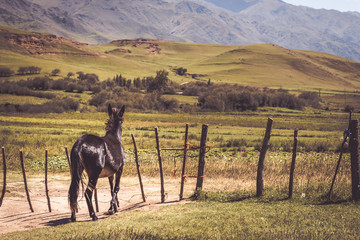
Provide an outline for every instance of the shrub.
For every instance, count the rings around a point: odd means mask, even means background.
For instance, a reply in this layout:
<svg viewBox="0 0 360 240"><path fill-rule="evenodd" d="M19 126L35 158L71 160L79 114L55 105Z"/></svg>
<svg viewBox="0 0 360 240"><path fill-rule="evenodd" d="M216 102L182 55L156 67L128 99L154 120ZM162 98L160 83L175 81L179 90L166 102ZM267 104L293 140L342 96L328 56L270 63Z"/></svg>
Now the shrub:
<svg viewBox="0 0 360 240"><path fill-rule="evenodd" d="M24 75L39 74L41 72L41 68L39 67L34 66L30 66L28 67L19 67L18 72L17 70L18 75Z"/></svg>
<svg viewBox="0 0 360 240"><path fill-rule="evenodd" d="M355 108L353 106L347 105L346 105L344 109L344 112L354 112Z"/></svg>
<svg viewBox="0 0 360 240"><path fill-rule="evenodd" d="M55 69L53 70L52 70L51 74L52 76L56 76L60 73L60 69Z"/></svg>
<svg viewBox="0 0 360 240"><path fill-rule="evenodd" d="M182 67L178 67L180 68L175 68L174 70L176 73L177 74L181 76L185 75L187 73L187 69Z"/></svg>
<svg viewBox="0 0 360 240"><path fill-rule="evenodd" d="M4 67L0 67L0 77L9 77L15 73L9 68L5 67Z"/></svg>
<svg viewBox="0 0 360 240"><path fill-rule="evenodd" d="M252 87L243 86L235 84L207 84L203 82L201 83L190 83L182 87L184 95L199 95L199 105L203 111L243 111L250 110L255 111L259 107L267 106L278 107L284 107L292 109L301 109L306 105L304 100L293 95L282 89L276 90L263 89Z"/></svg>

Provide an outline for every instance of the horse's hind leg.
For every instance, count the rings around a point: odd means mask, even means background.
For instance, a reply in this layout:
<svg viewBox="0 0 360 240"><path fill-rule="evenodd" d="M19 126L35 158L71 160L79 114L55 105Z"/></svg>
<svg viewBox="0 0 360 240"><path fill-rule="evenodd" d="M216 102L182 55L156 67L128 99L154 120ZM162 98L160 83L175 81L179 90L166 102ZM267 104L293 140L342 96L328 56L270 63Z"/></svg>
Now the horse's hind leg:
<svg viewBox="0 0 360 240"><path fill-rule="evenodd" d="M116 178L114 191L115 197L117 204L118 207L119 205L119 203L117 195L120 189L120 179L122 175L123 169L123 164L118 171L116 173Z"/></svg>
<svg viewBox="0 0 360 240"><path fill-rule="evenodd" d="M89 180L87 188L85 192L85 196L86 200L88 206L89 214L93 221L97 220L98 219L95 213L92 202L92 195L94 190L95 190L98 179L98 176L94 177L93 176L89 177Z"/></svg>
<svg viewBox="0 0 360 240"><path fill-rule="evenodd" d="M109 180L110 188L111 192L111 196L110 207L108 211L108 214L115 214L113 213L117 212L116 199L116 197L114 191L114 187L113 182L114 180L114 176L112 176L108 178Z"/></svg>

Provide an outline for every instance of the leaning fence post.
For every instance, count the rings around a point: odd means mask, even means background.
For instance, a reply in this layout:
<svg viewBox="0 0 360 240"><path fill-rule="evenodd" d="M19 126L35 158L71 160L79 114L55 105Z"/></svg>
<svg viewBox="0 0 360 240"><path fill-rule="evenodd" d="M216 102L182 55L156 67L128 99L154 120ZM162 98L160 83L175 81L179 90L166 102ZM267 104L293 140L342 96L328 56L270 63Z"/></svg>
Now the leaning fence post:
<svg viewBox="0 0 360 240"><path fill-rule="evenodd" d="M131 134L133 142L134 147L135 159L139 181L140 186L143 200L143 202L146 202L146 200L144 192L142 180L140 170L140 166L138 160L138 152L136 144L135 138L133 134Z"/></svg>
<svg viewBox="0 0 360 240"><path fill-rule="evenodd" d="M267 126L265 134L263 141L262 148L261 148L259 160L257 174L256 197L261 197L263 194L263 176L264 162L267 150L268 150L270 137L271 135L271 131L273 120L274 119L268 118Z"/></svg>
<svg viewBox="0 0 360 240"><path fill-rule="evenodd" d="M98 195L97 192L97 188L95 188L94 192L94 196L95 202L96 212L99 212Z"/></svg>
<svg viewBox="0 0 360 240"><path fill-rule="evenodd" d="M340 153L339 157L335 171L335 172L330 189L328 193L328 200L332 199L331 198L332 193L334 185L336 178L340 165L344 150L344 146L347 141L347 138L350 137L350 128L352 116L351 110L349 113L349 121L348 130L347 128L344 132L344 138L340 148Z"/></svg>
<svg viewBox="0 0 360 240"><path fill-rule="evenodd" d="M198 171L196 189L196 191L201 191L203 186L204 173L205 165L205 160L206 148L208 132L208 125L202 125L202 130L200 146L199 160Z"/></svg>
<svg viewBox="0 0 360 240"><path fill-rule="evenodd" d="M289 194L288 198L290 199L292 198L293 190L293 184L294 174L296 158L297 151L298 137L298 129L295 129L294 132L294 138L293 149L292 160L290 172L289 187Z"/></svg>
<svg viewBox="0 0 360 240"><path fill-rule="evenodd" d="M351 132L350 141L351 163L351 169L352 189L352 199L356 201L360 200L360 165L359 144L359 120L351 120L350 125L350 134Z"/></svg>
<svg viewBox="0 0 360 240"><path fill-rule="evenodd" d="M158 129L156 126L155 130L155 134L157 147L158 158L160 171L161 191L161 202L163 203L165 202L165 198L164 181L163 171L162 162L161 153L158 134Z"/></svg>
<svg viewBox="0 0 360 240"><path fill-rule="evenodd" d="M189 147L188 140L188 132L189 126L190 125L186 124L185 135L184 152L183 159L183 163L181 177L181 184L180 191L179 200L182 200L183 198L183 194L185 178L185 172L187 157L187 152Z"/></svg>
<svg viewBox="0 0 360 240"><path fill-rule="evenodd" d="M0 200L0 206L1 208L2 204L5 194L6 190L6 175L7 171L6 162L5 152L5 148L3 145L2 149L3 163L3 185L2 194Z"/></svg>
<svg viewBox="0 0 360 240"><path fill-rule="evenodd" d="M34 210L33 210L31 202L29 193L27 185L26 175L25 170L23 157L23 153L21 149L20 152L20 159L22 170L24 182L26 194L27 196L27 198L31 212L34 212Z"/></svg>
<svg viewBox="0 0 360 240"><path fill-rule="evenodd" d="M51 207L50 199L49 195L48 184L48 150L45 150L45 189L46 195L48 206L49 213L50 212L52 212Z"/></svg>

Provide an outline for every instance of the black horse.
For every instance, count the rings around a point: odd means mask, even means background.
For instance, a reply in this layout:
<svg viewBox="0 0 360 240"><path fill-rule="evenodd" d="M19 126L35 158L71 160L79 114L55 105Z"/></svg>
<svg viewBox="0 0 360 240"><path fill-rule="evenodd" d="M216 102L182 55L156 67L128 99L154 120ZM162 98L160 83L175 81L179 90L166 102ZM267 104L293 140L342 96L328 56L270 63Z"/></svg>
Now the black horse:
<svg viewBox="0 0 360 240"><path fill-rule="evenodd" d="M71 176L72 174L71 184L69 190L69 200L71 211L71 221L76 221L76 216L75 214L78 210L79 181L82 181L82 175L84 168L88 176L88 184L85 192L85 196L90 216L93 220L97 220L92 203L92 195L97 183L98 178L108 177L110 184L111 194L112 198L110 204L109 214L117 213L117 194L119 190L119 185L125 159L125 154L122 142L122 131L123 115L125 111L125 105L119 110L115 108L112 108L109 103L108 109L109 119L106 125L107 134L103 137L100 137L92 135L85 135L79 138L75 143L71 151ZM114 174L116 174L115 187L114 186Z"/></svg>

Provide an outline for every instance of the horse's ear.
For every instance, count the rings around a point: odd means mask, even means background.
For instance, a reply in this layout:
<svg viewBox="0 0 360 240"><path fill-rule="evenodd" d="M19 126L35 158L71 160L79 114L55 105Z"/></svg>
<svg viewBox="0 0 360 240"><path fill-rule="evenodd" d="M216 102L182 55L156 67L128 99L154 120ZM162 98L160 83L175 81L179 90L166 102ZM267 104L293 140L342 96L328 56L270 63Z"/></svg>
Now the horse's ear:
<svg viewBox="0 0 360 240"><path fill-rule="evenodd" d="M110 102L108 105L108 112L109 116L112 116L113 112Z"/></svg>
<svg viewBox="0 0 360 240"><path fill-rule="evenodd" d="M125 111L125 106L124 104L120 111L118 115L120 117L122 117Z"/></svg>

